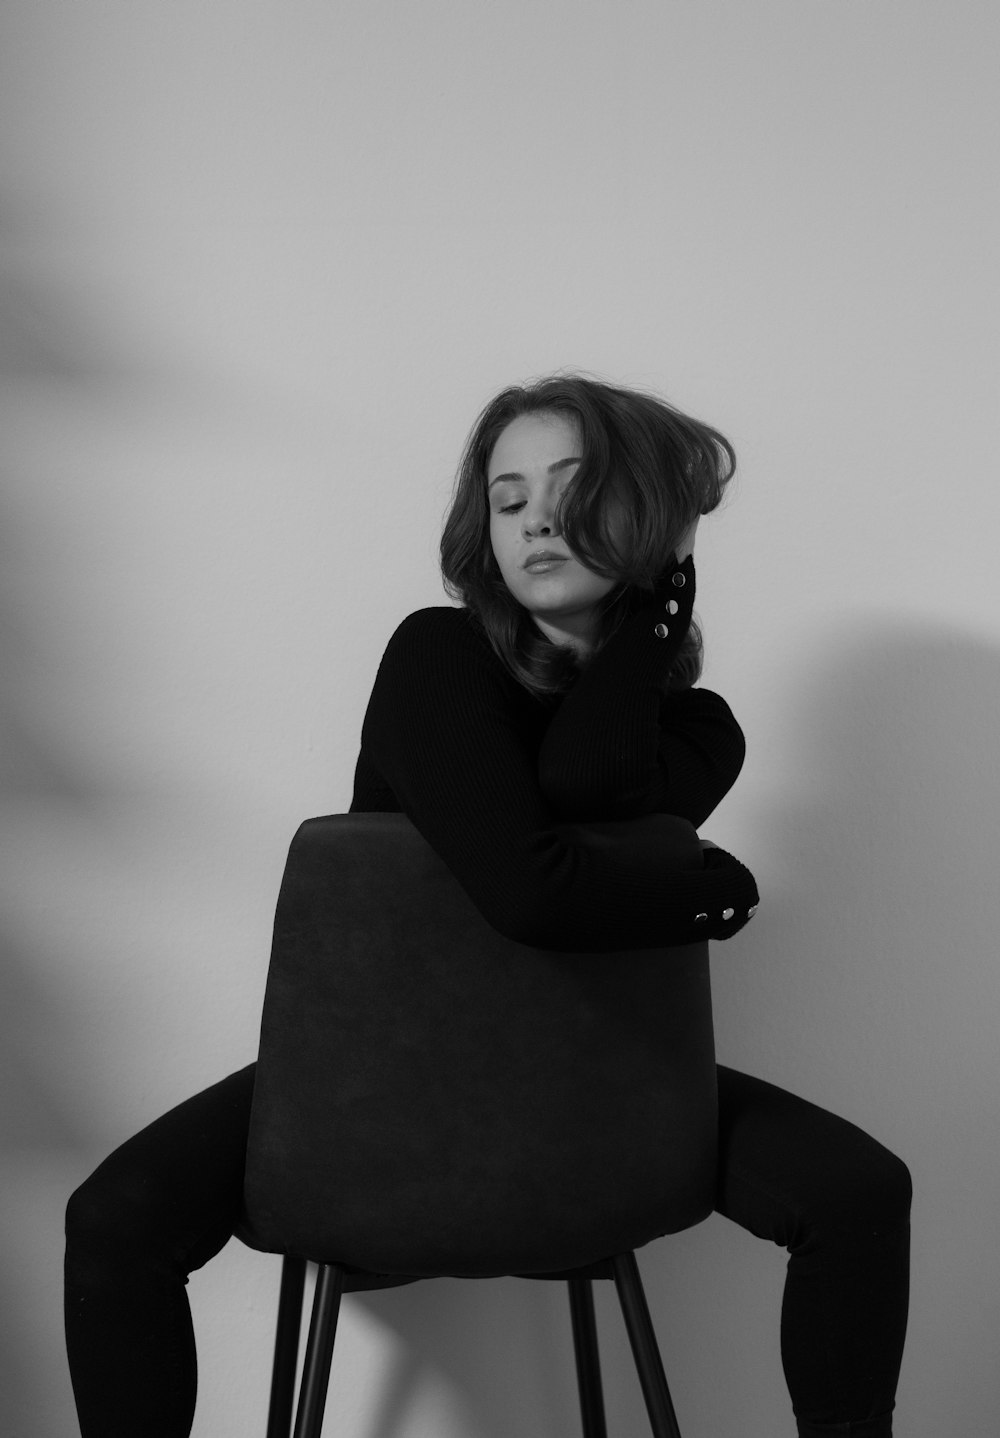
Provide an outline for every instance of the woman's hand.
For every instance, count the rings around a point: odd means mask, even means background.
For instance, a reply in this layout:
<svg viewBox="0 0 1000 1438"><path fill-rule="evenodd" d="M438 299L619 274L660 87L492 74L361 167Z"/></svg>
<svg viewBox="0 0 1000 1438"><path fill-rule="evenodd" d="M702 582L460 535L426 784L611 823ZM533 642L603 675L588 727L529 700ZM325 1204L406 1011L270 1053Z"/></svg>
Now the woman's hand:
<svg viewBox="0 0 1000 1438"><path fill-rule="evenodd" d="M693 552L696 532L700 519L699 515L682 535L677 544L675 552L677 563L683 563L688 556Z"/></svg>

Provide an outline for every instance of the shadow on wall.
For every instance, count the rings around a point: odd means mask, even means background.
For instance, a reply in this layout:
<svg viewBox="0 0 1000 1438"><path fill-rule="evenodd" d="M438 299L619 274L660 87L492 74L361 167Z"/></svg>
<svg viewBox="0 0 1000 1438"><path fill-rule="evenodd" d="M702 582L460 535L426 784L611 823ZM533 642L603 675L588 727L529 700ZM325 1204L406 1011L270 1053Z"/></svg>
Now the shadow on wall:
<svg viewBox="0 0 1000 1438"><path fill-rule="evenodd" d="M844 1070L844 1042L854 1041L850 1059L880 1092L889 1083L902 1117L912 1109L913 1083L943 1058L949 1038L957 1043L940 1075L943 1101L961 1075L960 1048L970 1060L978 1038L987 1038L982 1003L1000 1000L996 948L1000 903L995 877L1000 765L995 737L1000 701L1000 650L963 632L922 624L890 627L825 646L823 672L803 687L800 707L786 736L795 748L787 768L803 778L794 800L782 795L759 819L764 839L774 846L791 886L768 906L767 929L749 930L750 942L766 946L724 977L742 979L746 997L762 993L761 1020L768 1015L803 1059L818 1058L830 1078ZM822 1001L823 1030L801 1022L803 1002Z"/></svg>
<svg viewBox="0 0 1000 1438"><path fill-rule="evenodd" d="M11 498L0 529L0 777L0 833L4 844L6 911L0 919L0 1162L4 1177L4 1221L0 1252L0 1281L4 1297L0 1317L0 1431L11 1436L37 1432L65 1375L65 1362L52 1351L50 1332L61 1325L56 1274L62 1262L62 1210L69 1192L68 1175L90 1166L96 1138L64 1080L82 1068L87 1038L53 987L59 966L34 937L18 889L42 895L41 903L59 907L59 875L32 873L30 886L18 882L25 861L22 823L33 839L37 817L64 814L76 821L85 810L95 818L100 797L63 754L55 751L31 716L39 695L52 692L32 635L32 617L24 598L26 574L37 593L39 559L16 510L16 497L29 493L40 477L23 469L24 457L9 444L10 425L3 426L9 441L0 452L0 483ZM0 275L0 416L14 413L26 396L50 404L56 420L62 394L75 396L107 378L100 360L89 354L82 333L73 332L73 308L17 271L16 254L30 254L35 230L12 224L7 214L0 222L4 259ZM51 226L38 217L37 234L46 239ZM62 1361L63 1371L54 1375L52 1363Z"/></svg>
<svg viewBox="0 0 1000 1438"><path fill-rule="evenodd" d="M34 1313L58 1300L53 1273L62 1266L62 1208L68 1195L66 1175L78 1170L93 1150L94 1138L65 1084L66 1075L83 1071L86 1035L80 1033L67 1006L50 987L58 965L33 942L19 913L20 922L0 918L0 1169L4 1176L4 1219L0 1251L0 1283L4 1297L0 1313L0 1432L13 1435L33 1431L39 1414L45 1413L53 1390L52 1354L34 1321ZM4 675L4 698L0 712L0 827L6 859L5 887L13 895L22 861L18 846L18 824L43 810L78 812L90 802L86 790L58 755L47 751L18 712L19 681L27 662L7 605L0 614L0 670ZM9 526L3 528L5 551L14 543ZM35 874L31 887L41 887ZM48 881L58 887L58 875Z"/></svg>
<svg viewBox="0 0 1000 1438"><path fill-rule="evenodd" d="M786 888L770 894L733 965L720 952L715 963L719 1057L782 1084L852 1119L904 1157L914 1175L915 1207L911 1317L900 1392L900 1426L917 1438L942 1432L984 1431L992 1425L1000 1391L993 1375L1000 1260L994 1234L1000 1167L996 1122L1000 1075L999 887L996 879L1000 766L996 739L1000 700L1000 649L975 635L922 617L918 622L887 622L814 642L823 664L802 684L793 714L785 715L781 741L791 747L784 769L802 780L757 813L757 826Z"/></svg>

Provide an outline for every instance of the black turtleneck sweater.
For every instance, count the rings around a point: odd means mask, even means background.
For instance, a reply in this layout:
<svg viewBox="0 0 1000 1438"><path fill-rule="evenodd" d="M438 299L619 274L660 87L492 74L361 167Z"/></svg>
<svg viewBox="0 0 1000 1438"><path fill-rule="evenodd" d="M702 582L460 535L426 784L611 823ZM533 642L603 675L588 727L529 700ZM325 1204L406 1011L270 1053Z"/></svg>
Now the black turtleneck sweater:
<svg viewBox="0 0 1000 1438"><path fill-rule="evenodd" d="M693 559L667 569L653 598L600 649L557 704L537 699L507 672L472 613L440 606L414 612L399 626L384 652L364 722L351 811L403 811L445 861L492 927L518 942L563 951L626 950L727 938L740 929L759 900L752 873L722 849L701 850L694 834L736 780L746 752L742 732L724 699L702 688L666 692L666 678L690 624L695 588Z"/></svg>

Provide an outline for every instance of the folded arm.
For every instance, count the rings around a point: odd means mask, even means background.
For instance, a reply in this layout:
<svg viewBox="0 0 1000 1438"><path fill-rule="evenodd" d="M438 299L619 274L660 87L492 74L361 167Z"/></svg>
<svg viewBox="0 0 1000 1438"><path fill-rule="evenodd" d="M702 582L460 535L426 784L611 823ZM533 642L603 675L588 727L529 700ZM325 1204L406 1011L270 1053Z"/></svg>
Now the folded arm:
<svg viewBox="0 0 1000 1438"><path fill-rule="evenodd" d="M537 726L537 704L503 669L464 611L431 608L409 616L390 641L371 698L362 736L362 759L376 769L418 829L444 859L489 922L502 933L523 943L568 951L657 947L728 937L742 926L758 897L752 875L730 855L706 865L692 823L682 816L644 814L597 824L578 824L547 801L540 788L536 752L526 736Z"/></svg>

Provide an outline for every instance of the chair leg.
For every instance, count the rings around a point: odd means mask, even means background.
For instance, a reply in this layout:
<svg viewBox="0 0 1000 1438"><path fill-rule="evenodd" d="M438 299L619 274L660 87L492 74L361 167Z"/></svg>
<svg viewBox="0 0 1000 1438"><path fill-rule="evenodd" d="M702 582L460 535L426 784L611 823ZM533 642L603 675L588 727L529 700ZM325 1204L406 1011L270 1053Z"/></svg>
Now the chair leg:
<svg viewBox="0 0 1000 1438"><path fill-rule="evenodd" d="M592 1286L590 1278L575 1277L568 1280L573 1335L584 1438L607 1438L602 1386Z"/></svg>
<svg viewBox="0 0 1000 1438"><path fill-rule="evenodd" d="M283 1261L276 1331L272 1380L267 1429L267 1438L290 1438L299 1340L300 1335L306 1260L287 1255Z"/></svg>
<svg viewBox="0 0 1000 1438"><path fill-rule="evenodd" d="M304 1361L299 1401L293 1438L320 1438L341 1297L344 1285L344 1271L336 1264L321 1264L318 1270L315 1294Z"/></svg>
<svg viewBox="0 0 1000 1438"><path fill-rule="evenodd" d="M613 1258L614 1278L647 1409L654 1438L681 1438L642 1286L634 1253L628 1252Z"/></svg>

